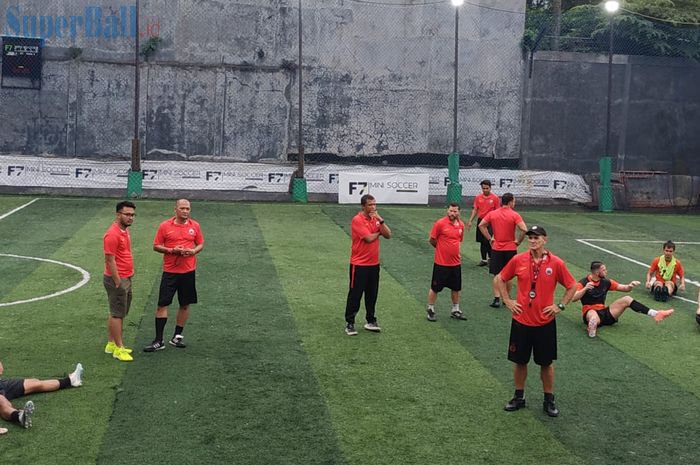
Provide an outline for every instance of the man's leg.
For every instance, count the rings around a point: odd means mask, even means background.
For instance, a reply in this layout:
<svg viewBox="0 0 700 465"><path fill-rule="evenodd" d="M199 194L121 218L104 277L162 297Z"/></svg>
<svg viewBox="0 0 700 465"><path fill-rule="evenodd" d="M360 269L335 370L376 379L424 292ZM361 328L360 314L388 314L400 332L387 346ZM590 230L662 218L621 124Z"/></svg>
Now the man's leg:
<svg viewBox="0 0 700 465"><path fill-rule="evenodd" d="M549 365L540 367L540 374L544 393L546 394L548 393L553 394L554 390L554 365L550 363Z"/></svg>
<svg viewBox="0 0 700 465"><path fill-rule="evenodd" d="M108 318L108 322L109 340L114 342L116 347L123 347L122 333L123 329L123 319L110 315Z"/></svg>
<svg viewBox="0 0 700 465"><path fill-rule="evenodd" d="M595 310L589 310L586 314L587 327L588 337L594 338L597 332L597 328L600 324L600 318Z"/></svg>
<svg viewBox="0 0 700 465"><path fill-rule="evenodd" d="M357 333L354 327L356 314L359 312L360 304L364 290L366 275L362 267L359 267L351 264L349 271L349 288L346 303L345 317L346 325L345 332L349 335L356 335Z"/></svg>
<svg viewBox="0 0 700 465"><path fill-rule="evenodd" d="M645 314L655 319L655 321L659 322L671 315L674 311L673 309L659 310L652 309L641 303L635 300L630 296L624 296L611 304L609 308L612 316L617 320L621 314L625 311L626 308L630 308L637 313Z"/></svg>
<svg viewBox="0 0 700 465"><path fill-rule="evenodd" d="M379 275L380 269L378 264L377 266L368 267L368 275L365 290L365 298L366 318L367 324L364 329L368 329L368 325L373 326L376 326L376 318L375 314L379 288Z"/></svg>
<svg viewBox="0 0 700 465"><path fill-rule="evenodd" d="M515 389L524 391L527 377L528 373L528 364L521 364L513 363L513 373Z"/></svg>

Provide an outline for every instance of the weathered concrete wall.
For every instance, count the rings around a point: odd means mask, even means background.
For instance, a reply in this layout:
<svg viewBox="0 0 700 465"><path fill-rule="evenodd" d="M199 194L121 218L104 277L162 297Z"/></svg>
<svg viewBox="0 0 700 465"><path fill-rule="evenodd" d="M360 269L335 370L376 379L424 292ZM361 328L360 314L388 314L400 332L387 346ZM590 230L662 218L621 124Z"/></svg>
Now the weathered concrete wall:
<svg viewBox="0 0 700 465"><path fill-rule="evenodd" d="M164 40L141 69L140 128L146 157L171 152L239 160L284 159L297 150L297 3L284 0L254 1L140 0L142 42L155 35ZM303 18L304 64L304 142L306 151L344 155L375 155L450 152L452 147L452 101L455 27L454 9L448 2L436 5L371 5L341 0L304 1ZM132 63L135 26L131 2L116 0L0 0L2 33L12 35L44 35L47 49L42 91L0 89L0 119L5 130L0 137L0 152L70 156L128 156L133 132L134 71ZM522 57L520 53L524 5L519 0L484 0L481 5L516 12L510 13L464 5L460 11L459 42L458 149L465 154L503 158L518 158L520 151Z"/></svg>
<svg viewBox="0 0 700 465"><path fill-rule="evenodd" d="M700 175L700 65L686 60L616 55L613 62L611 133L611 153L614 170L664 171L669 173ZM554 169L582 174L598 171L598 159L605 154L607 83L608 62L606 56L600 55L548 52L536 53L532 78L526 76L522 152L522 166L532 169Z"/></svg>

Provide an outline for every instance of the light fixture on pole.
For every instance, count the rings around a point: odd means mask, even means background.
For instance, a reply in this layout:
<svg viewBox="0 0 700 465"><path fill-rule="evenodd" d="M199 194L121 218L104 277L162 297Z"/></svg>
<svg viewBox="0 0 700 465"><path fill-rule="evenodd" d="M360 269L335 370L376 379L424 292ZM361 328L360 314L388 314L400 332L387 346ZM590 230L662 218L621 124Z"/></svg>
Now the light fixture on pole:
<svg viewBox="0 0 700 465"><path fill-rule="evenodd" d="M618 1L614 0L609 0L604 3L605 10L609 13L609 37L608 60L608 68L607 97L606 130L605 152L605 156L610 156L610 145L611 123L612 77L612 67L614 44L614 16L619 9L620 5Z"/></svg>

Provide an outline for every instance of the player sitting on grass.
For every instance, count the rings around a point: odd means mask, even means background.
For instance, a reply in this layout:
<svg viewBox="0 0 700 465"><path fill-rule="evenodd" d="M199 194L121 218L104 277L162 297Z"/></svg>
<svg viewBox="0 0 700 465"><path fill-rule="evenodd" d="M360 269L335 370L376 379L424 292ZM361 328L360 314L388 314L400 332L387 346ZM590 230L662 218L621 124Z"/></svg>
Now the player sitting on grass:
<svg viewBox="0 0 700 465"><path fill-rule="evenodd" d="M599 261L593 261L590 267L591 273L578 282L576 291L573 297L573 301L580 300L582 304L583 320L587 327L589 337L595 338L598 326L614 325L626 309L630 308L636 312L646 314L659 322L673 313L674 309L662 310L654 310L635 300L630 296L621 297L608 306L604 305L608 291L629 292L641 282L632 280L629 284L621 284L607 277L606 265Z"/></svg>
<svg viewBox="0 0 700 465"><path fill-rule="evenodd" d="M62 389L81 386L83 369L82 365L78 363L74 371L64 378L47 380L31 379L0 379L0 415L4 420L17 423L26 429L32 427L32 416L34 412L34 404L31 400L26 402L23 409L15 409L11 403L13 399L36 393L50 392ZM3 372L3 366L0 361L0 376ZM7 431L0 431L0 435Z"/></svg>
<svg viewBox="0 0 700 465"><path fill-rule="evenodd" d="M679 290L685 291L685 286L684 271L680 261L674 255L676 247L674 243L669 240L663 244L663 255L654 258L647 273L646 280L646 288L651 290L655 300L665 302Z"/></svg>

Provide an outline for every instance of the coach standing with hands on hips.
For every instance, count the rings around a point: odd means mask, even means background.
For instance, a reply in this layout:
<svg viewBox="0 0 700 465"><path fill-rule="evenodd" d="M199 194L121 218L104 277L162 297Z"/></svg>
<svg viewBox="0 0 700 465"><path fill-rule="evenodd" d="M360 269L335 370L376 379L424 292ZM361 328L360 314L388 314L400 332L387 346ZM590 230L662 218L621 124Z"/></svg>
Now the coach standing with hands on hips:
<svg viewBox="0 0 700 465"><path fill-rule="evenodd" d="M576 290L576 281L567 268L564 261L544 248L547 241L547 232L540 226L535 225L526 230L529 250L514 256L495 278L505 305L512 313L511 331L507 358L514 363L514 373L515 395L505 406L505 411L515 411L525 406L524 390L527 376L527 368L532 353L535 363L539 365L544 394L543 410L549 417L556 417L559 413L554 400L554 370L553 361L557 359L557 350L556 317L571 300ZM511 300L505 284L517 276L517 300ZM559 304L554 305L554 294L557 283L567 288Z"/></svg>
<svg viewBox="0 0 700 465"><path fill-rule="evenodd" d="M361 211L353 217L351 224L351 251L349 275L349 289L346 306L345 317L346 324L345 333L349 336L358 335L355 326L355 318L359 310L363 293L366 312L366 322L364 329L374 332L381 332L375 314L375 307L378 295L380 266L379 261L379 238L383 237L387 239L391 239L391 231L377 211L375 198L371 195L367 194L361 197Z"/></svg>
<svg viewBox="0 0 700 465"><path fill-rule="evenodd" d="M173 347L186 348L182 333L189 316L190 305L198 302L195 281L196 256L204 247L204 238L199 223L190 218L191 205L187 199L181 199L176 201L175 216L161 223L154 238L153 250L163 254L163 269L155 320L156 335L152 343L144 348L144 352L154 352L164 349L163 336L168 314L168 309L177 291L179 307L176 319L175 335L168 341Z"/></svg>

